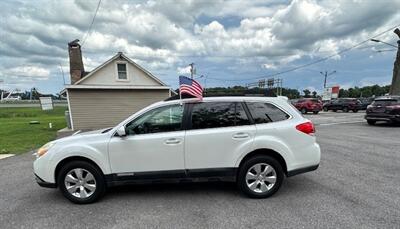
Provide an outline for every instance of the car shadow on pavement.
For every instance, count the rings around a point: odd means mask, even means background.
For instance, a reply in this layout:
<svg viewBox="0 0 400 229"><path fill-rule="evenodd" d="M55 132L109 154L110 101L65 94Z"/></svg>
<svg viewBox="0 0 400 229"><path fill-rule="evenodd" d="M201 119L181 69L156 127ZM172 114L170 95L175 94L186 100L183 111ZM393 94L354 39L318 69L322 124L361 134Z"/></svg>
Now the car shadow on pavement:
<svg viewBox="0 0 400 229"><path fill-rule="evenodd" d="M390 127L388 128L393 127L400 127L400 123L394 123L382 122L378 122L375 124L371 126L376 127Z"/></svg>
<svg viewBox="0 0 400 229"><path fill-rule="evenodd" d="M124 195L148 195L152 196L159 195L164 195L169 193L178 194L191 194L203 192L229 193L233 194L237 194L236 187L236 183L226 182L220 182L216 181L214 182L209 182L187 183L166 183L144 184L134 184L130 185L118 186L108 188L106 196L110 196L110 197L115 195L119 196Z"/></svg>
<svg viewBox="0 0 400 229"><path fill-rule="evenodd" d="M104 198L105 199L112 199L119 198L122 196L132 198L155 198L174 197L181 198L189 197L193 198L205 196L205 195L210 196L214 195L217 196L223 195L229 198L248 198L238 190L236 183L232 182L222 182L214 181L212 182L184 183L160 184L147 184L119 186L109 188ZM301 180L293 179L285 179L280 189L271 198L289 196L296 196L300 193L306 193L310 192L309 188L304 184L308 182L306 177L298 176Z"/></svg>

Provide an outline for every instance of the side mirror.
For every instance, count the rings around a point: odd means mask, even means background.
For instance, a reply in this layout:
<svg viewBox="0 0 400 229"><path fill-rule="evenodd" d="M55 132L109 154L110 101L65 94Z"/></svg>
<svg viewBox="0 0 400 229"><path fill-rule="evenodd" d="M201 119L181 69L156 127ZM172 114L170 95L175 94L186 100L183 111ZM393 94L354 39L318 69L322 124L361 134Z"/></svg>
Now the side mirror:
<svg viewBox="0 0 400 229"><path fill-rule="evenodd" d="M121 126L117 131L118 136L122 137L125 136L126 136L126 134L125 127L123 126Z"/></svg>

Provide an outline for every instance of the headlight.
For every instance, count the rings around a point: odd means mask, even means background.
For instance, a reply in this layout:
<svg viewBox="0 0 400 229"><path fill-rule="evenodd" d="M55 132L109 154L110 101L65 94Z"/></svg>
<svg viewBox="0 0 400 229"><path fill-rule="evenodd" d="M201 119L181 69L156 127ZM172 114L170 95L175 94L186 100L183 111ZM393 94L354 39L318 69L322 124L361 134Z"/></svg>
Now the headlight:
<svg viewBox="0 0 400 229"><path fill-rule="evenodd" d="M47 151L56 143L52 142L50 142L46 144L40 148L38 150L36 154L36 156L37 158L42 156L47 153Z"/></svg>

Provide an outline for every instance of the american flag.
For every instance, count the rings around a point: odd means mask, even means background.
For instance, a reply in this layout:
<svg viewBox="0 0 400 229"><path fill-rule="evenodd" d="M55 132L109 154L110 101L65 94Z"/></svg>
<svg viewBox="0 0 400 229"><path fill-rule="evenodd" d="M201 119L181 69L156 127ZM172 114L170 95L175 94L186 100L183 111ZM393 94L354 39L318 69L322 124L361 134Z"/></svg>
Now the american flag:
<svg viewBox="0 0 400 229"><path fill-rule="evenodd" d="M179 76L180 92L180 94L188 94L196 97L202 99L203 88L202 87L197 81L184 76Z"/></svg>

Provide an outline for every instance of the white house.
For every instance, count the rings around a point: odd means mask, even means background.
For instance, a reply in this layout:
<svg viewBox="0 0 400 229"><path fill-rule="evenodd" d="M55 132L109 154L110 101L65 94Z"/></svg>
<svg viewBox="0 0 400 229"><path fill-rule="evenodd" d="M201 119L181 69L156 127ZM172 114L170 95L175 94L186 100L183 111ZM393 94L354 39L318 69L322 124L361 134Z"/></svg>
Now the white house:
<svg viewBox="0 0 400 229"><path fill-rule="evenodd" d="M169 86L168 86L156 77L120 52L87 74L84 70L80 45L75 41L69 43L70 70L71 78L71 85L66 86L63 92L67 95L72 130L86 130L95 129L113 126L126 118L135 112L148 105L157 101L163 100L170 96L172 92Z"/></svg>

